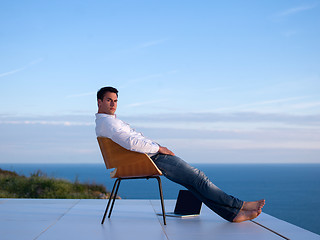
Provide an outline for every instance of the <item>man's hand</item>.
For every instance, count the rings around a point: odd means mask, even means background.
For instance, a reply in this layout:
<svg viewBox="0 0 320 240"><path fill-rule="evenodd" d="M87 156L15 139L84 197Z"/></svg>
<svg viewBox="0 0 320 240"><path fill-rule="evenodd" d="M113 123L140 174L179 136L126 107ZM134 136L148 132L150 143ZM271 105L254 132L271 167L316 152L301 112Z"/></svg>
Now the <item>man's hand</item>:
<svg viewBox="0 0 320 240"><path fill-rule="evenodd" d="M174 156L175 154L171 151L165 147L159 146L159 151L157 151L161 154L171 155Z"/></svg>

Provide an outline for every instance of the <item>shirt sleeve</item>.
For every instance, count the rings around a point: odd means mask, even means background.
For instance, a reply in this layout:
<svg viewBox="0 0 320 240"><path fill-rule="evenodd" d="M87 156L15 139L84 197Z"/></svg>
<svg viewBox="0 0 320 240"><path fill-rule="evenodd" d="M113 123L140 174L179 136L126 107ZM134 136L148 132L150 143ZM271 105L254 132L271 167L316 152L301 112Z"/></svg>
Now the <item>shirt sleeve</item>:
<svg viewBox="0 0 320 240"><path fill-rule="evenodd" d="M134 130L128 125L124 123L120 120L113 118L103 118L96 121L96 132L97 136L101 136L110 138L121 146L129 150L143 153L152 154L159 152L159 145L155 142L145 137L140 133L139 133Z"/></svg>
<svg viewBox="0 0 320 240"><path fill-rule="evenodd" d="M123 147L129 150L144 153L150 154L151 153L157 153L159 150L159 145L151 140L146 138L140 134L130 133L129 133L125 131L121 131L114 129L115 130L112 135L111 139Z"/></svg>

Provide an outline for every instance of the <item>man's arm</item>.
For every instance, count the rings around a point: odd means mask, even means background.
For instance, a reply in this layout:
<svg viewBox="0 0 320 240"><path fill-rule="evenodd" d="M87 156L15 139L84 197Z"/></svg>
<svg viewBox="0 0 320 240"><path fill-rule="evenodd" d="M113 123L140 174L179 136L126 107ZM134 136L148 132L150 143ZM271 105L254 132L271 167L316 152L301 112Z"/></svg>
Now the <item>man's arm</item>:
<svg viewBox="0 0 320 240"><path fill-rule="evenodd" d="M174 155L174 153L165 147L162 147L158 144L149 139L145 138L142 134L138 133L127 124L126 124L120 120L113 117L105 117L108 115L104 115L104 117L97 115L96 120L96 135L106 137L111 139L118 144L123 147L129 150L134 151L145 153L158 153L170 155Z"/></svg>
<svg viewBox="0 0 320 240"><path fill-rule="evenodd" d="M159 151L157 151L161 154L171 155L174 156L175 154L171 151L165 147L159 146Z"/></svg>

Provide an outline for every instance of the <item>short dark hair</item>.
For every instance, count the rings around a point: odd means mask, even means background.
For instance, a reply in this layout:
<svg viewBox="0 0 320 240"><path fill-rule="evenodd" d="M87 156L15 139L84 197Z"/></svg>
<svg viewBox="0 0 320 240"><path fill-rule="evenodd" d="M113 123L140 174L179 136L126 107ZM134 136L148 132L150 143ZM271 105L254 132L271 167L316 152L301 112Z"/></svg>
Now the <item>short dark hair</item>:
<svg viewBox="0 0 320 240"><path fill-rule="evenodd" d="M116 93L116 94L118 98L118 90L116 88L110 87L104 87L100 89L97 93L97 100L99 100L99 99L103 101L104 96L106 92L109 92Z"/></svg>

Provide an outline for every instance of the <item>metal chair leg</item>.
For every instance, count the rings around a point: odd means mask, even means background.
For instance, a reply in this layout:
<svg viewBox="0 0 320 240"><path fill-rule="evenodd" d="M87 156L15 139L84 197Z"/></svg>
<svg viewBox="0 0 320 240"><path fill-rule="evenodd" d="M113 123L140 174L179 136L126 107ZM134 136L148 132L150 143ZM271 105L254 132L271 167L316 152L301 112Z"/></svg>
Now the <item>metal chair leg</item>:
<svg viewBox="0 0 320 240"><path fill-rule="evenodd" d="M109 198L108 203L105 210L101 223L102 224L104 223L106 215L108 211L111 201L113 197L114 191L118 182L118 179L117 179L114 184Z"/></svg>
<svg viewBox="0 0 320 240"><path fill-rule="evenodd" d="M108 218L110 218L113 208L114 204L118 191L121 181L121 178L119 178L117 179L118 183L115 193L113 199L109 213Z"/></svg>
<svg viewBox="0 0 320 240"><path fill-rule="evenodd" d="M161 180L159 176L156 177L156 178L158 181L160 196L162 211L162 213L164 225L166 225L165 209L164 204L163 196L162 187Z"/></svg>
<svg viewBox="0 0 320 240"><path fill-rule="evenodd" d="M122 179L120 178L118 178L115 182L106 208L101 224L103 224L107 213L111 202L112 201L111 207L109 211L108 218L110 218L118 191L119 189L120 183ZM163 220L165 226L166 224L165 209L163 197L162 187L161 180L159 176L153 176L149 177L141 177L123 178L126 179L138 179L145 178L147 179L152 178L156 178L158 182L160 196L162 212Z"/></svg>

